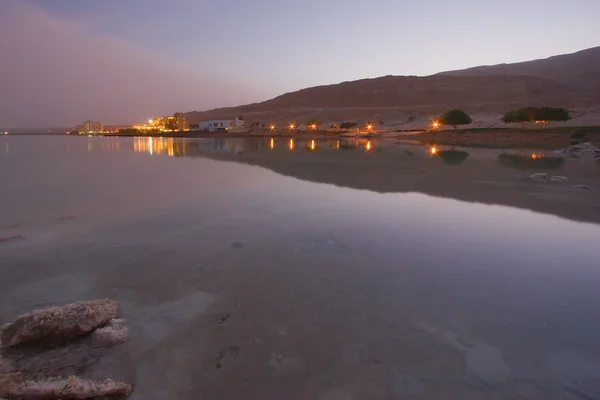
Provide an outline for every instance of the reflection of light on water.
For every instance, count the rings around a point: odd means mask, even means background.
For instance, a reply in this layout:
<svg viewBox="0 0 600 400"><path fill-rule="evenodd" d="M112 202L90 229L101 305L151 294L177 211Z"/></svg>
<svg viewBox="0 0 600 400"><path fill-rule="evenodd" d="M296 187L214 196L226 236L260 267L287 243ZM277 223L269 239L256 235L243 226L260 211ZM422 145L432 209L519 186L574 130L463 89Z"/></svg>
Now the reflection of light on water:
<svg viewBox="0 0 600 400"><path fill-rule="evenodd" d="M340 141L338 140L336 144L336 148L339 149L340 147Z"/></svg>
<svg viewBox="0 0 600 400"><path fill-rule="evenodd" d="M167 154L169 156L174 156L177 154L185 154L185 141L182 145L182 147L177 146L173 138L154 138L150 137L146 138L136 137L134 143L134 152L147 153L151 155ZM117 141L116 148L118 150L119 145Z"/></svg>
<svg viewBox="0 0 600 400"><path fill-rule="evenodd" d="M294 149L294 143L293 139L290 139L289 145L289 149L292 150Z"/></svg>
<svg viewBox="0 0 600 400"><path fill-rule="evenodd" d="M437 154L438 150L437 147L433 146L430 149L430 153L433 155Z"/></svg>
<svg viewBox="0 0 600 400"><path fill-rule="evenodd" d="M316 148L316 142L315 140L311 140L310 144L310 148L311 150L315 150Z"/></svg>
<svg viewBox="0 0 600 400"><path fill-rule="evenodd" d="M537 154L536 153L532 153L531 156L532 159L535 160L539 158L542 158L544 156L543 152L541 152Z"/></svg>
<svg viewBox="0 0 600 400"><path fill-rule="evenodd" d="M366 151L370 151L372 148L372 146L371 141L367 141L365 148L366 148Z"/></svg>
<svg viewBox="0 0 600 400"><path fill-rule="evenodd" d="M271 138L270 141L270 149L274 149L274 138Z"/></svg>

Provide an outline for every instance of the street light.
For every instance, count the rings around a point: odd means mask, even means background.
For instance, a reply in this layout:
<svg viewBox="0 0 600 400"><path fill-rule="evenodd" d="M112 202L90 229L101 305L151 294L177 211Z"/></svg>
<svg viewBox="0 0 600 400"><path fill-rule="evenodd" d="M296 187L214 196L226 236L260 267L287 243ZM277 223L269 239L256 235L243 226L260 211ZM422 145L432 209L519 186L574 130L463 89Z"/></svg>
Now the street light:
<svg viewBox="0 0 600 400"><path fill-rule="evenodd" d="M432 125L433 127L433 129L438 129L440 125L441 124L437 121L433 121Z"/></svg>
<svg viewBox="0 0 600 400"><path fill-rule="evenodd" d="M275 125L271 124L270 126L270 130L273 131L275 130Z"/></svg>
<svg viewBox="0 0 600 400"><path fill-rule="evenodd" d="M289 126L290 130L294 130L295 126L293 123L289 123L291 124Z"/></svg>

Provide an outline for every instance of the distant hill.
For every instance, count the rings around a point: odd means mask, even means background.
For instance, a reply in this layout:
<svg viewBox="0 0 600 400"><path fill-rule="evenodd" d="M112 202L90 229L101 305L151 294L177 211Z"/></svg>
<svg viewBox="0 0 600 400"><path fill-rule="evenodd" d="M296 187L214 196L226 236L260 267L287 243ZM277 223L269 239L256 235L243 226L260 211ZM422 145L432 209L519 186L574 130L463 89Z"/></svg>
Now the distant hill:
<svg viewBox="0 0 600 400"><path fill-rule="evenodd" d="M434 116L450 108L459 107L479 117L474 119L481 125L484 120L497 121L498 115L510 108L517 107L547 105L563 106L580 111L581 115L595 115L600 116L600 46L575 53L522 63L478 67L457 71L451 71L425 77L407 76L388 76L309 88L285 94L264 102L203 112L187 113L188 121L193 122L214 118L231 118L242 115L246 120L281 123L292 120L301 122L313 118L325 123L350 119L355 120L385 120L387 126L410 128L421 126Z"/></svg>
<svg viewBox="0 0 600 400"><path fill-rule="evenodd" d="M502 64L490 66L481 66L460 70L443 72L436 75L438 76L477 77L493 75L506 76L526 75L530 76L534 76L559 82L578 86L582 88L593 88L597 89L600 82L600 47L595 47L570 54L554 56L549 58L510 64Z"/></svg>

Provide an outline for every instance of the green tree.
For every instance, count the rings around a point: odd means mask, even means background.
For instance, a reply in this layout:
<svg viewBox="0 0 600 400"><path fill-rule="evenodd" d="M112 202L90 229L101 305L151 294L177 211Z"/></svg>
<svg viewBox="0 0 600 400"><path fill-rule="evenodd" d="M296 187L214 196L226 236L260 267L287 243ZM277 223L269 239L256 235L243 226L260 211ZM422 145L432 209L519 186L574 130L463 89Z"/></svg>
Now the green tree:
<svg viewBox="0 0 600 400"><path fill-rule="evenodd" d="M541 123L543 127L546 127L549 123L558 121L565 122L572 119L568 110L564 108L542 107L534 109L533 116L535 121Z"/></svg>
<svg viewBox="0 0 600 400"><path fill-rule="evenodd" d="M513 110L506 113L504 115L501 119L505 124L516 123L520 123L524 129L527 122L533 121L533 114L532 109L527 109L523 108L518 110Z"/></svg>
<svg viewBox="0 0 600 400"><path fill-rule="evenodd" d="M472 123L472 118L465 112L456 108L445 113L438 118L438 122L443 125L453 126L455 131L459 125L466 125Z"/></svg>
<svg viewBox="0 0 600 400"><path fill-rule="evenodd" d="M357 125L357 123L355 122L343 122L340 124L340 128L346 131L348 131L352 128L356 127Z"/></svg>
<svg viewBox="0 0 600 400"><path fill-rule="evenodd" d="M317 120L311 119L306 124L306 125L309 129L313 129L316 130L321 125Z"/></svg>

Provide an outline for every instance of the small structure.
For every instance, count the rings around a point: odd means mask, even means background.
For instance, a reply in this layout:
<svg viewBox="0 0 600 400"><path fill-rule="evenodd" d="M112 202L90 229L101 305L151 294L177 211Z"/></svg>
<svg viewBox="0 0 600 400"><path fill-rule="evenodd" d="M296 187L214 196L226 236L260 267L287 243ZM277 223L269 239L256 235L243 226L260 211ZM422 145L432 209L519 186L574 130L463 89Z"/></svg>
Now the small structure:
<svg viewBox="0 0 600 400"><path fill-rule="evenodd" d="M214 120L204 121L199 123L199 129L212 132L221 131L225 131L240 130L244 128L244 120L237 118L233 120Z"/></svg>

